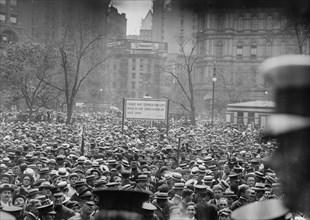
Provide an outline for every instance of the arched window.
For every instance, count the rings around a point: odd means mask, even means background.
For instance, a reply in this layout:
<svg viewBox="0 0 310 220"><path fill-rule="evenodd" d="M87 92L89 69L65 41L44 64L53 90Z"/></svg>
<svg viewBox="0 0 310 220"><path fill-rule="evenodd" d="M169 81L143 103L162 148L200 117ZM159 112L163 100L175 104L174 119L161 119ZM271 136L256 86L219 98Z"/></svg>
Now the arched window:
<svg viewBox="0 0 310 220"><path fill-rule="evenodd" d="M267 30L271 30L272 28L272 24L273 20L271 16L268 16L266 22L266 28Z"/></svg>
<svg viewBox="0 0 310 220"><path fill-rule="evenodd" d="M16 34L16 33L11 30L6 30L2 32L1 37L2 35L2 40L3 42L12 43L18 42L18 38Z"/></svg>
<svg viewBox="0 0 310 220"><path fill-rule="evenodd" d="M244 21L242 17L240 17L238 18L237 29L239 31L243 31L244 27Z"/></svg>
<svg viewBox="0 0 310 220"><path fill-rule="evenodd" d="M254 17L252 20L252 29L253 31L257 31L258 29L258 21L257 17Z"/></svg>
<svg viewBox="0 0 310 220"><path fill-rule="evenodd" d="M243 55L243 46L242 42L238 42L237 47L237 56L240 57Z"/></svg>
<svg viewBox="0 0 310 220"><path fill-rule="evenodd" d="M257 55L257 46L256 42L253 42L251 45L251 57L256 57Z"/></svg>
<svg viewBox="0 0 310 220"><path fill-rule="evenodd" d="M269 42L267 42L266 47L266 55L267 57L272 56L272 44Z"/></svg>
<svg viewBox="0 0 310 220"><path fill-rule="evenodd" d="M216 56L218 57L222 57L223 55L223 45L222 41L218 41L216 45Z"/></svg>

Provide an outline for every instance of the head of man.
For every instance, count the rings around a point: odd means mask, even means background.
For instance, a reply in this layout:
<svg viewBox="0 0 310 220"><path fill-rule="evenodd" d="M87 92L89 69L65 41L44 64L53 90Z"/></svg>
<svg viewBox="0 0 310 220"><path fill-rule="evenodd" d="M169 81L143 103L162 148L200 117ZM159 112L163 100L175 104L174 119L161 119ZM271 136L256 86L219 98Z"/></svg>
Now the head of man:
<svg viewBox="0 0 310 220"><path fill-rule="evenodd" d="M222 198L224 189L219 185L215 185L214 187L213 185L213 190L214 198L218 200L221 198Z"/></svg>
<svg viewBox="0 0 310 220"><path fill-rule="evenodd" d="M189 219L195 218L194 217L196 213L196 210L195 203L191 202L189 202L186 207L186 211L185 212Z"/></svg>
<svg viewBox="0 0 310 220"><path fill-rule="evenodd" d="M3 184L1 185L0 186L0 198L2 202L7 203L12 199L12 195L14 191L14 189L9 185L11 184Z"/></svg>

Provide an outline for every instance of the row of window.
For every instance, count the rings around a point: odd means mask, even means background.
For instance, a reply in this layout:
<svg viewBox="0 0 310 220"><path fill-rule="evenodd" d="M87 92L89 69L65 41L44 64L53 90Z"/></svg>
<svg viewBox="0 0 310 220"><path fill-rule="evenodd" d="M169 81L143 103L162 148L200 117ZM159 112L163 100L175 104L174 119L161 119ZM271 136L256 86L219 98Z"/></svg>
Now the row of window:
<svg viewBox="0 0 310 220"><path fill-rule="evenodd" d="M0 13L0 21L1 23L5 23L7 19L7 18L6 14L2 13ZM9 19L10 23L15 24L17 23L17 17L13 15L11 15Z"/></svg>
<svg viewBox="0 0 310 220"><path fill-rule="evenodd" d="M133 81L131 83L131 89L136 89L136 83L137 82ZM143 86L143 82L139 82L139 88L142 88Z"/></svg>
<svg viewBox="0 0 310 220"><path fill-rule="evenodd" d="M236 27L237 31L242 31L245 29L250 29L253 31L257 31L259 27L259 20L256 16L251 19L246 19L242 17L239 17L236 21ZM212 26L218 30L219 31L223 31L224 28L226 28L225 25L225 21L228 21L222 16L218 16L220 17L214 18L211 17L209 21L210 23L206 22L207 25L206 29L207 28L212 28ZM266 20L265 18L264 21L264 27L268 30L272 30L275 25L280 24L279 21L275 22L272 16L267 16ZM280 20L282 26L283 25L284 25L286 21L285 17ZM209 26L210 24L210 27L207 27Z"/></svg>
<svg viewBox="0 0 310 220"><path fill-rule="evenodd" d="M17 0L0 0L0 4L3 5L8 4L6 3L10 2L10 6L17 6Z"/></svg>

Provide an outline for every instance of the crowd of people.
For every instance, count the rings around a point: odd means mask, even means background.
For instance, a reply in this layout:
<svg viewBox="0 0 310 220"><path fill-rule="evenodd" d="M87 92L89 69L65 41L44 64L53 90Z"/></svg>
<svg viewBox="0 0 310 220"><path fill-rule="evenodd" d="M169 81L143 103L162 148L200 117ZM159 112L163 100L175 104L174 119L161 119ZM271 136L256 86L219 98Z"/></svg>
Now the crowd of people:
<svg viewBox="0 0 310 220"><path fill-rule="evenodd" d="M276 174L266 161L278 146L274 139L262 139L260 130L252 125L243 126L221 123L217 123L213 126L198 121L196 126L185 126L181 120L171 120L168 136L166 134L165 126L160 123L153 123L137 121L126 121L123 134L120 118L111 112L104 114L78 114L76 122L69 125L50 120L36 122L20 120L8 121L3 119L0 128L0 213L11 213L18 220L53 220L81 220L94 219L99 207L96 191L101 190L139 191L147 193L149 197L142 207L143 220L166 220L170 219L205 220L228 220L233 211L249 203L266 200L283 198L282 186ZM287 219L293 219L296 213L292 213ZM125 201L119 201L122 205Z"/></svg>

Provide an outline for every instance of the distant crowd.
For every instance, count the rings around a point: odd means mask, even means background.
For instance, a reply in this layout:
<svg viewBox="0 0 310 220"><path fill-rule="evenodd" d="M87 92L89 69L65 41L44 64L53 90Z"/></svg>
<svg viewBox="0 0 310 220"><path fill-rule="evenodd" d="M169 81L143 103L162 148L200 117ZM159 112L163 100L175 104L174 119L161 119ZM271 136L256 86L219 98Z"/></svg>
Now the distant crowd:
<svg viewBox="0 0 310 220"><path fill-rule="evenodd" d="M204 220L228 220L233 211L249 203L271 199L280 199L284 197L281 185L274 170L268 166L267 160L278 146L274 139L262 139L260 130L252 125L238 125L217 123L213 126L198 120L196 126L189 125L183 120L171 120L168 136L164 124L159 122L126 121L123 134L119 115L112 112L100 114L75 114L73 123L68 125L64 123L64 114L42 116L32 121L26 120L22 114L2 113L0 125L0 211L13 215L17 219L36 220L65 219L94 219L98 209L98 200L95 192L99 190L141 191L149 194L149 198L142 206L142 219L165 220L171 219ZM292 213L287 219L293 219L301 213Z"/></svg>

